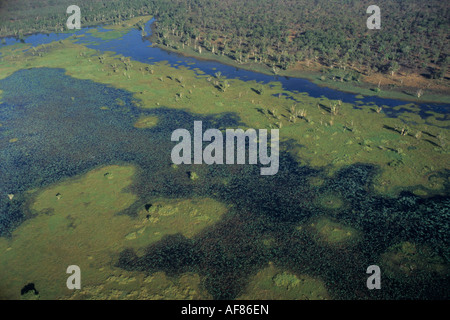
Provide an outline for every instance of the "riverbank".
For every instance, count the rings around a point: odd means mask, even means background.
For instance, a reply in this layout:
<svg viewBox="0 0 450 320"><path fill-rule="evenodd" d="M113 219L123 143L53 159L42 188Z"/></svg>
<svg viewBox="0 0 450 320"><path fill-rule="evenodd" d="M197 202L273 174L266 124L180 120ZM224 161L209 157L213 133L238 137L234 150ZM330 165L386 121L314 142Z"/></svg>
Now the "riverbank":
<svg viewBox="0 0 450 320"><path fill-rule="evenodd" d="M450 103L449 90L449 80L426 79L422 76L418 74L408 74L400 72L393 76L381 73L376 73L369 76L361 75L360 81L349 81L332 74L333 69L320 64L316 62L300 62L295 66L287 70L278 69L276 75L272 68L264 64L251 62L243 63L239 63L227 56L214 53L203 49L201 54L189 46L179 46L176 48L157 43L157 37L152 29L150 40L155 47L185 56L195 58L201 60L208 60L217 62L238 68L268 75L284 77L301 78L306 79L318 85L345 92L357 94L365 96L376 96L381 98L401 100L418 103L430 102L435 103ZM419 97L417 97L418 90L423 90Z"/></svg>

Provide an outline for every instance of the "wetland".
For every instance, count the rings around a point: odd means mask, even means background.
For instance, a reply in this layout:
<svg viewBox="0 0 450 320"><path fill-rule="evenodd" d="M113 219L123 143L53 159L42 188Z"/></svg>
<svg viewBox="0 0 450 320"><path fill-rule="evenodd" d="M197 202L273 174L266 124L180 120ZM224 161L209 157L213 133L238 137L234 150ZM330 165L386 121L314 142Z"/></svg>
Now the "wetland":
<svg viewBox="0 0 450 320"><path fill-rule="evenodd" d="M149 16L119 26L88 28L72 33L28 36L23 42L8 38L0 48L0 299L448 299L449 259L450 210L449 185L449 104L416 102L357 95L322 87L304 79L265 75L214 62L186 57L157 48L133 25L139 20L148 31L154 20ZM279 173L261 177L259 165L173 164L171 133L182 127L193 133L195 121L202 121L204 129L279 129ZM367 290L365 268L377 263L382 271L383 290ZM66 267L75 264L82 270L82 289L73 291L66 288Z"/></svg>

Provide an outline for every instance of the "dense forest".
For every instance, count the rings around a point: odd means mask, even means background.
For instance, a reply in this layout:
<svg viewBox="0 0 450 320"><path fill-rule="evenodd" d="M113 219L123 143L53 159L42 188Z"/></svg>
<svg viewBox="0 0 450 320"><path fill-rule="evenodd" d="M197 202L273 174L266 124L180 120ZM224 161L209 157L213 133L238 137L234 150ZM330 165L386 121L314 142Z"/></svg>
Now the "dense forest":
<svg viewBox="0 0 450 320"><path fill-rule="evenodd" d="M85 0L77 2L72 0L0 0L0 37L11 36L20 38L30 33L43 32L58 32L66 30L66 22L69 15L65 12L69 6L75 4L79 6L81 10L81 22L82 26L88 26L106 23L119 23L124 20L137 16L149 14L155 6L151 5L152 1L138 0Z"/></svg>
<svg viewBox="0 0 450 320"><path fill-rule="evenodd" d="M449 6L445 1L393 0L338 0L334 1L322 0L156 0L87 0L79 4L82 12L82 26L104 23L119 23L124 19L146 14L154 15L157 19L154 30L157 44L179 49L189 46L198 52L207 51L211 53L230 57L238 63L251 62L268 65L276 74L279 70L292 68L298 62L317 62L325 66L344 70L347 77L358 78L360 69L367 73L382 72L394 74L402 67L416 71L425 69L432 78L444 78L449 62ZM72 0L7 0L0 3L0 36L24 37L27 33L64 30L67 17L65 10ZM366 13L367 6L377 4L381 10L381 30L368 30L365 21L371 15Z"/></svg>

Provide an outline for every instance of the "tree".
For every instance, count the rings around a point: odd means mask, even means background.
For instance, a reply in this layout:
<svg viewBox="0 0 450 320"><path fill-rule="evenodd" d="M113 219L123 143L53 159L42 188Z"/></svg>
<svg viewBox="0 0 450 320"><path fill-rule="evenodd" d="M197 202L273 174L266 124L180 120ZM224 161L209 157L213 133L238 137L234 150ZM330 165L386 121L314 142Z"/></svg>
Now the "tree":
<svg viewBox="0 0 450 320"><path fill-rule="evenodd" d="M388 69L390 72L392 77L393 75L394 77L394 75L400 68L399 64L395 61L391 61Z"/></svg>

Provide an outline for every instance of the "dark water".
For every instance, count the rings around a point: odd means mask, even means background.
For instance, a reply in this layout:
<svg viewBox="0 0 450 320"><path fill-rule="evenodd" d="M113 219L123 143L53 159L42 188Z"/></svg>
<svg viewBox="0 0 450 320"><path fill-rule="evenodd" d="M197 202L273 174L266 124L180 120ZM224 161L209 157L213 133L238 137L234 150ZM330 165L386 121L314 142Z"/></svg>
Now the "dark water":
<svg viewBox="0 0 450 320"><path fill-rule="evenodd" d="M203 165L183 166L176 170L171 169L170 153L174 143L170 142L171 133L178 128L192 130L193 120L202 120L205 127L236 127L241 123L236 114L230 113L204 117L170 109L142 110L134 106L130 93L87 80L78 80L65 75L63 70L43 68L18 71L0 82L0 88L3 92L3 103L0 108L0 135L20 139L14 143L4 143L0 149L0 194L17 193L13 201L0 197L0 232L4 237L23 220L24 191L37 187L42 187L64 178L87 172L97 166L107 164L134 163L142 169L132 191L139 195L139 200L123 214L130 214L156 197L210 197L234 206L220 222L190 240L180 235L168 236L148 248L145 255L139 258L132 251L126 250L116 257L116 265L124 269L147 272L162 271L175 275L188 271L198 272L203 278L207 289L216 299L231 299L238 296L252 275L272 261L276 265L296 273L322 277L330 293L335 299L397 299L410 298L449 299L448 275L425 274L406 280L383 277L383 290L366 290L366 267L380 261L380 255L390 246L404 240L427 245L448 263L450 198L437 196L423 199L406 192L395 198L384 198L372 193L372 182L379 169L371 165L357 164L343 169L332 178L325 177L324 173L297 162L285 152L280 153L280 171L275 177L260 176L258 166L209 166ZM362 231L363 236L358 245L342 249L328 247L316 243L311 236L297 232L296 227L312 218L324 215L335 215L340 221ZM337 213L319 206L320 198L328 194L335 194L345 201L343 208ZM133 124L140 115L156 115L160 120L155 129L134 129ZM193 187L188 177L190 169L198 172L202 180ZM313 176L325 179L323 186L313 186L308 182ZM268 247L263 244L266 238L274 238L274 244ZM222 182L224 178L231 180L225 186ZM110 110L100 110L101 106L108 106ZM289 141L282 149L290 148Z"/></svg>

